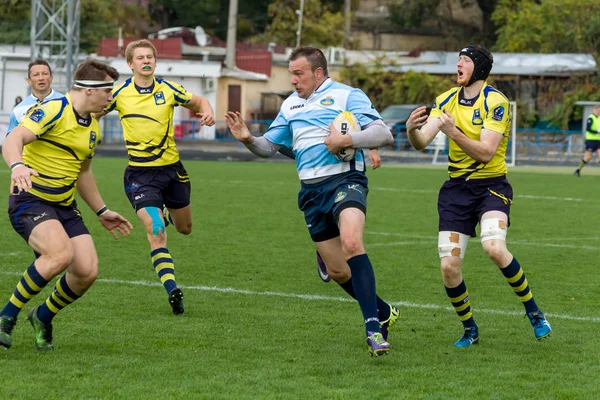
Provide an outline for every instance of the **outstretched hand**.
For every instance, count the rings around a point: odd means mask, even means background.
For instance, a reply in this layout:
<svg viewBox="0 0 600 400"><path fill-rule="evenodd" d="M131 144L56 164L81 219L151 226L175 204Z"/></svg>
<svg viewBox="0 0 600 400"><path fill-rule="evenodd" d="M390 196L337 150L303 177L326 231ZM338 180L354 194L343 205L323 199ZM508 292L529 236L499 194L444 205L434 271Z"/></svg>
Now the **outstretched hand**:
<svg viewBox="0 0 600 400"><path fill-rule="evenodd" d="M103 214L99 217L100 223L108 230L116 241L119 238L117 232L121 234L124 238L125 237L129 236L130 232L133 228L132 224L118 213L114 211L109 210Z"/></svg>
<svg viewBox="0 0 600 400"><path fill-rule="evenodd" d="M27 166L23 164L13 168L11 173L11 177L10 194L17 194L22 191L26 192L32 188L31 176L39 176L38 172L33 169L27 167ZM14 193L15 186L17 189L17 193Z"/></svg>
<svg viewBox="0 0 600 400"><path fill-rule="evenodd" d="M426 106L422 106L415 109L410 115L406 123L406 128L409 132L419 128L423 126L427 123L428 116L426 112Z"/></svg>
<svg viewBox="0 0 600 400"><path fill-rule="evenodd" d="M236 111L236 112L229 111L225 116L226 122L231 132L235 139L243 143L252 143L252 136L242 117L240 112Z"/></svg>

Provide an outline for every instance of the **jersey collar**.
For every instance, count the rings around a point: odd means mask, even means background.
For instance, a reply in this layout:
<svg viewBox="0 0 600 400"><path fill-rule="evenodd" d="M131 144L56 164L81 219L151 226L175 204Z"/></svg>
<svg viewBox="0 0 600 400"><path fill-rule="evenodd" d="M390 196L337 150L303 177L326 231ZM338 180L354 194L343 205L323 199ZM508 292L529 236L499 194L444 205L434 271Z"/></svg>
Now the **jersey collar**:
<svg viewBox="0 0 600 400"><path fill-rule="evenodd" d="M132 80L134 84L134 86L136 90L139 94L151 94L153 91L156 85L156 80L154 77L152 84L148 87L143 88L143 87L138 86L135 82L134 78L132 76Z"/></svg>
<svg viewBox="0 0 600 400"><path fill-rule="evenodd" d="M54 95L54 89L51 89L51 90L47 96L41 100L36 97L33 93L29 95L30 98L35 101L39 103L42 103L47 100L52 98Z"/></svg>

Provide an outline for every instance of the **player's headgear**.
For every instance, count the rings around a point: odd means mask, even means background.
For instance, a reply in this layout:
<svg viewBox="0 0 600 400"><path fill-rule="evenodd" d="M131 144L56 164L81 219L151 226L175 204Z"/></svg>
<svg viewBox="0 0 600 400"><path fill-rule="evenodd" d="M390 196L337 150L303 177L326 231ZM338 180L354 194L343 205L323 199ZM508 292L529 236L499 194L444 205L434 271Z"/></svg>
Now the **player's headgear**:
<svg viewBox="0 0 600 400"><path fill-rule="evenodd" d="M492 54L484 47L480 45L469 45L460 50L459 56L467 56L474 62L474 69L471 77L467 85L468 86L478 80L486 80L492 68L493 60Z"/></svg>

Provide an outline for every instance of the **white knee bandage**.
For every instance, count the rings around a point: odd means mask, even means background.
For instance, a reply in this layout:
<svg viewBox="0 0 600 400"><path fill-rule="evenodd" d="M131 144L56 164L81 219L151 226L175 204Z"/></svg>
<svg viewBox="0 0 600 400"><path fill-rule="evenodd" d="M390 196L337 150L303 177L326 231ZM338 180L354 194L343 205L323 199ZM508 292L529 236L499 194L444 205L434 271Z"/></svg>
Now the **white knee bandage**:
<svg viewBox="0 0 600 400"><path fill-rule="evenodd" d="M494 218L482 220L480 225L481 227L480 237L482 243L488 240L501 240L506 241L507 231L507 224L502 219Z"/></svg>
<svg viewBox="0 0 600 400"><path fill-rule="evenodd" d="M463 259L465 254L468 242L470 237L467 235L461 233L446 231L440 231L438 237L438 251L440 258L454 256Z"/></svg>

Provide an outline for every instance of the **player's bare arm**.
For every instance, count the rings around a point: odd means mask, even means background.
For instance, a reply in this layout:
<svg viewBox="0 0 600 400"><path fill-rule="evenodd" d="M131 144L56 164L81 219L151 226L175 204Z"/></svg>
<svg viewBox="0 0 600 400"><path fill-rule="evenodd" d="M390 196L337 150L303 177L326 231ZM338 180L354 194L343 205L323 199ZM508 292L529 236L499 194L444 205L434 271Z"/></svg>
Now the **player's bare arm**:
<svg viewBox="0 0 600 400"><path fill-rule="evenodd" d="M100 223L108 230L115 239L118 239L118 232L124 237L129 236L132 226L130 222L118 213L107 208L99 192L91 167L91 159L83 162L77 182L76 188L80 196L93 211L98 215Z"/></svg>
<svg viewBox="0 0 600 400"><path fill-rule="evenodd" d="M472 158L485 164L492 160L495 155L503 137L502 133L486 129L482 129L479 142L469 138L460 131L455 125L455 121L451 114L445 110L443 115L439 117L438 125L439 129L451 139Z"/></svg>
<svg viewBox="0 0 600 400"><path fill-rule="evenodd" d="M439 131L438 126L438 118L429 118L426 112L426 106L421 106L414 110L409 117L406 123L407 132L407 136L412 146L417 150L421 150L427 147L433 140Z"/></svg>
<svg viewBox="0 0 600 400"><path fill-rule="evenodd" d="M200 118L201 125L206 126L211 126L215 125L214 111L209 101L205 98L201 96L193 95L191 101L187 104L183 106L198 113L197 114Z"/></svg>
<svg viewBox="0 0 600 400"><path fill-rule="evenodd" d="M226 122L235 138L244 144L246 148L256 155L263 158L269 158L278 152L281 146L273 143L268 140L263 136L255 137L251 134L239 112L230 112L225 115Z"/></svg>
<svg viewBox="0 0 600 400"><path fill-rule="evenodd" d="M38 139L29 129L18 125L6 138L2 145L2 154L6 163L11 169L11 182L9 190L12 193L15 186L17 187L17 192L25 191L26 192L32 187L31 176L40 176L36 171L26 166L22 160L22 154L24 146Z"/></svg>

